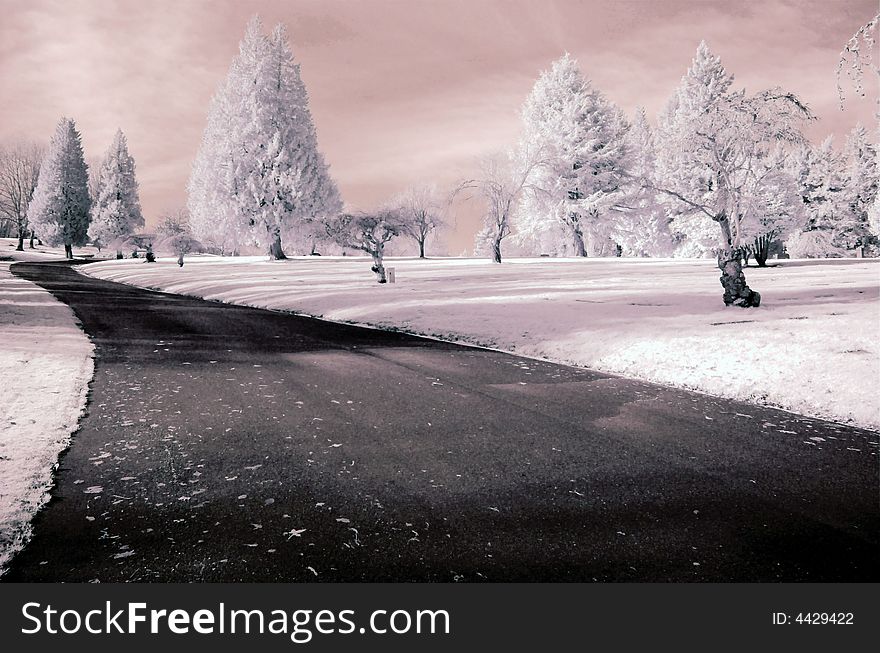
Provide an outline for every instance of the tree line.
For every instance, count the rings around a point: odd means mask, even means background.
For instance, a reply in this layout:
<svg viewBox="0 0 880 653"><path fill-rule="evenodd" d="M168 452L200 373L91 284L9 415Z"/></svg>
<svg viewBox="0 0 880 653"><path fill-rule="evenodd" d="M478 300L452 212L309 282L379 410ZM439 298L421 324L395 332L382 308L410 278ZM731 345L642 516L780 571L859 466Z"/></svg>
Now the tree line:
<svg viewBox="0 0 880 653"><path fill-rule="evenodd" d="M201 248L232 255L245 247L260 247L276 260L286 259L285 247L307 255L326 243L370 254L378 281L385 282L384 251L390 240L402 235L412 238L424 258L428 239L446 225L449 205L466 190L483 201L484 211L474 250L501 262L503 245L519 253L584 256L716 256L726 304L758 306L761 296L747 285L742 268L752 257L762 266L773 253L810 257L850 255L855 251L876 255L879 248L877 149L865 127L854 128L840 153L829 138L816 147L803 136L804 125L815 119L806 104L792 93L778 87L750 94L733 86L734 79L704 42L653 126L642 108L630 119L583 74L574 58L566 54L541 73L521 107L521 136L511 151L482 160L479 174L444 194L431 184L413 187L371 212L347 211L319 144L307 92L282 24L267 34L257 16L248 25L238 51L210 104L206 124L187 187L187 213L163 222L158 232L181 254ZM19 237L19 248L28 233L71 251L86 242L118 249L138 242L134 233L143 226L134 163L121 130L105 155L91 193L80 135L73 121L63 118L46 150L25 144L4 148L0 156L0 211ZM864 59L863 36L846 50L857 63Z"/></svg>
<svg viewBox="0 0 880 653"><path fill-rule="evenodd" d="M111 245L121 249L136 230L145 225L139 199L134 160L129 153L126 139L121 130L117 131L92 183L83 153L82 139L74 121L65 117L60 120L47 147L25 142L0 147L0 210L7 225L18 239L17 250L22 251L24 240L29 237L31 249L36 239L51 246L64 246L66 257L73 258L73 248L90 242L99 247Z"/></svg>
<svg viewBox="0 0 880 653"><path fill-rule="evenodd" d="M466 184L479 190L489 207L474 247L500 263L502 243L508 240L516 253L580 256L717 256L726 304L757 306L761 298L745 282L741 264L753 257L762 266L773 252L800 257L848 256L855 252L878 255L878 182L880 178L876 147L862 125L854 127L841 154L835 150L830 137L816 147L804 137L803 127L815 117L796 95L778 87L750 94L733 86L733 77L703 41L687 71L652 127L642 108L630 120L583 75L574 59L566 54L541 74L521 108L522 130L518 145L506 155L484 163L482 178Z"/></svg>

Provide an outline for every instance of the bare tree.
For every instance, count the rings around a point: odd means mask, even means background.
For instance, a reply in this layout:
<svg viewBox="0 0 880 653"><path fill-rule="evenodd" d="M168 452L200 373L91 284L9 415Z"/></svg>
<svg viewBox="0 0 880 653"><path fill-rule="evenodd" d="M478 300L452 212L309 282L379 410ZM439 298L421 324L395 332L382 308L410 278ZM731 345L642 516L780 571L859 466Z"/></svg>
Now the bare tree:
<svg viewBox="0 0 880 653"><path fill-rule="evenodd" d="M192 235L188 209L185 207L179 207L172 209L166 209L160 217L160 221L156 231L163 236L171 236L182 233Z"/></svg>
<svg viewBox="0 0 880 653"><path fill-rule="evenodd" d="M392 201L392 205L398 213L402 223L402 233L415 241L419 248L419 258L425 258L426 241L433 232L446 226L444 215L448 209L449 201L441 197L436 185L423 184L410 187Z"/></svg>
<svg viewBox="0 0 880 653"><path fill-rule="evenodd" d="M0 149L0 221L11 224L18 238L17 251L23 251L23 243L28 231L27 210L37 184L41 162L43 158L44 148L35 143L21 141Z"/></svg>
<svg viewBox="0 0 880 653"><path fill-rule="evenodd" d="M492 260L497 263L501 263L501 246L503 241L511 232L511 218L518 202L522 195L527 192L541 192L530 183L533 170L546 163L539 155L539 151L529 147L522 147L517 157L496 155L483 159L480 163L480 174L479 178L461 182L454 195L466 189L473 189L485 203L485 211L483 219L483 227L476 237L476 247L487 245L491 250Z"/></svg>

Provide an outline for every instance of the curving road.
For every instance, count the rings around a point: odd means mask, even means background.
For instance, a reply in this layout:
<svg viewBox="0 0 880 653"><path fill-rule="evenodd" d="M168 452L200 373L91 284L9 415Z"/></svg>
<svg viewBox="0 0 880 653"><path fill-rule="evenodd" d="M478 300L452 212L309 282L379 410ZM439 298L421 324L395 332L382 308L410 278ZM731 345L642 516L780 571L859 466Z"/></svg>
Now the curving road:
<svg viewBox="0 0 880 653"><path fill-rule="evenodd" d="M18 263L12 273L38 283L72 308L96 346L96 368L87 414L60 464L53 499L35 520L35 536L3 578L10 581L872 581L880 580L877 433L593 372L393 333L368 330L284 314L158 293L85 277L66 264Z"/></svg>

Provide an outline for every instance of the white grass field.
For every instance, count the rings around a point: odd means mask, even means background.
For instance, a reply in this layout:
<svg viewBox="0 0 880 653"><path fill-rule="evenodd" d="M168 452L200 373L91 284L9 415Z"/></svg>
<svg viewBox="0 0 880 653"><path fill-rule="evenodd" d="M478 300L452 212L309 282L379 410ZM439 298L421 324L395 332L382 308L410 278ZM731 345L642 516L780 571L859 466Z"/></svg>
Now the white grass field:
<svg viewBox="0 0 880 653"><path fill-rule="evenodd" d="M630 259L512 259L498 266L482 259L389 259L386 264L396 268L396 284L376 285L365 258L307 257L272 263L264 257L221 258L190 256L182 269L170 258L149 265L141 260L108 261L89 265L79 270L95 277L214 300L301 313L339 321L397 329L455 341L490 346L524 355L606 371L876 429L880 424L880 260L835 259L774 261L775 267L746 269L749 284L763 294L763 305L756 310L723 306L717 268L712 260Z"/></svg>
<svg viewBox="0 0 880 653"><path fill-rule="evenodd" d="M59 454L67 447L86 402L87 385L93 374L93 346L81 330L71 309L35 284L12 276L9 270L12 261L0 259L0 378L4 379L0 397L0 575L16 551L23 547L30 537L32 517L48 498ZM15 252L13 239L0 239L0 257L18 260L49 260L60 257L54 250Z"/></svg>

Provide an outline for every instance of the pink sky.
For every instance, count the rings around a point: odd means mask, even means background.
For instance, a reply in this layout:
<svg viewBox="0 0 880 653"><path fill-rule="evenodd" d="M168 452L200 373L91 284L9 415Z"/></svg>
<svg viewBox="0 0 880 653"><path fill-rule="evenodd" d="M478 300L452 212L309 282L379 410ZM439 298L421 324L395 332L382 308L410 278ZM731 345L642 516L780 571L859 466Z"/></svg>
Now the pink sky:
<svg viewBox="0 0 880 653"><path fill-rule="evenodd" d="M46 142L62 114L76 119L88 158L100 158L118 126L124 130L137 163L142 202L148 224L156 222L162 210L183 204L190 166L199 142L210 97L227 70L249 17L259 12L268 28L280 21L287 25L310 97L320 142L349 207L368 208L414 182L450 183L473 174L477 157L510 147L519 132L518 110L539 72L565 51L572 53L597 87L629 113L642 104L653 119L687 68L700 39L704 39L736 77L735 84L751 90L780 85L799 94L821 119L808 130L816 141L833 132L840 144L854 123L873 124L871 100L849 97L844 112L839 111L834 76L838 53L851 34L877 12L877 0L692 0L688 1L460 0L0 0L0 141L23 137ZM474 216L465 215L449 242L452 254L472 245Z"/></svg>

